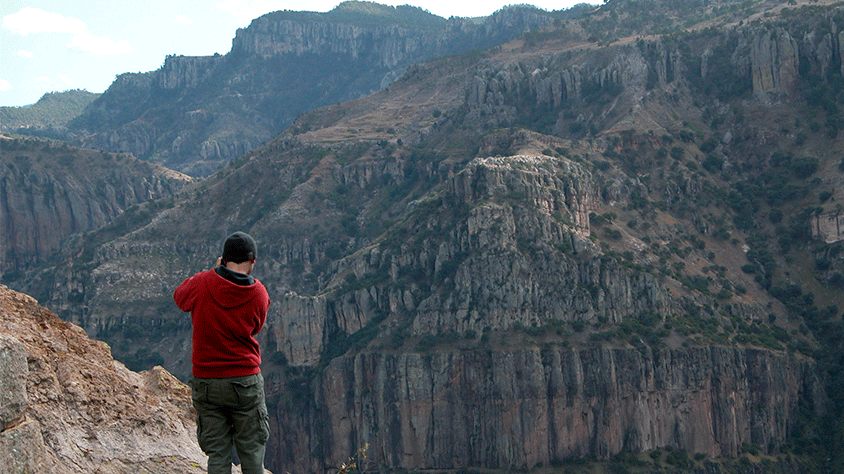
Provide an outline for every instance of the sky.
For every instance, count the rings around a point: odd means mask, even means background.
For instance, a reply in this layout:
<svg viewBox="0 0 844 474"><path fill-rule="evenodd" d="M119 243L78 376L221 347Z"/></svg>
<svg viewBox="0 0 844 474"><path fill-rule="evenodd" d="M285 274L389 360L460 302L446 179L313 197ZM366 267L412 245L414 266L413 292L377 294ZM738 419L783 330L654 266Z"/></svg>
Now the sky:
<svg viewBox="0 0 844 474"><path fill-rule="evenodd" d="M333 9L341 0L27 0L1 0L0 5L0 106L23 106L35 103L44 93L80 89L98 93L107 89L117 75L128 72L149 72L161 67L167 55L203 56L228 53L237 28L247 27L252 20L268 12L283 10L324 12ZM550 11L565 9L579 3L598 4L601 0L463 0L404 0L398 1L380 0L375 3L395 6L409 4L445 18L488 16L508 4L525 3Z"/></svg>

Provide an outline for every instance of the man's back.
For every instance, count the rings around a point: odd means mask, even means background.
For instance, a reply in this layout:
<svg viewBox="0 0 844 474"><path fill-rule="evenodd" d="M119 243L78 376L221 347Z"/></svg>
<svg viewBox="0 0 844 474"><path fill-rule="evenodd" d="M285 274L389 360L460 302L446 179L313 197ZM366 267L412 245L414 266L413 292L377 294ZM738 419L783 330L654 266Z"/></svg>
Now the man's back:
<svg viewBox="0 0 844 474"><path fill-rule="evenodd" d="M193 328L193 341L192 359L194 376L210 378L233 377L258 373L260 369L260 349L255 336L264 326L270 301L265 287L256 279L249 285L239 285L219 274L221 270L214 269L196 274L183 282L174 293L174 299L179 309L191 313Z"/></svg>

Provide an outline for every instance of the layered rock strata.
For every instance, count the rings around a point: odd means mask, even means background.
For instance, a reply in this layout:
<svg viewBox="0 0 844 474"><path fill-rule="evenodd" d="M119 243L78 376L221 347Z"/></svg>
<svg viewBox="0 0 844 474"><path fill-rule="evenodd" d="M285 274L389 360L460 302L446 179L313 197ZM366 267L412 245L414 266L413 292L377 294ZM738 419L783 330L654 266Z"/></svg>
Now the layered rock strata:
<svg viewBox="0 0 844 474"><path fill-rule="evenodd" d="M0 256L0 273L19 271L48 259L56 253L71 235L95 229L108 224L134 206L153 200L170 196L191 181L189 177L125 155L117 155L80 149L45 141L0 136Z"/></svg>

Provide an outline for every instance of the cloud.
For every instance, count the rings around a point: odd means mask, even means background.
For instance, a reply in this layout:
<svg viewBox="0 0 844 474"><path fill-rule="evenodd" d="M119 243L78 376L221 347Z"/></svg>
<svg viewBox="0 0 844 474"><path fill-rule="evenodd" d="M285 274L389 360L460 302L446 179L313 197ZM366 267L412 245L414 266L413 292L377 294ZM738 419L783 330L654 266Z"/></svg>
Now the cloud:
<svg viewBox="0 0 844 474"><path fill-rule="evenodd" d="M171 18L171 22L181 25L190 25L194 23L192 19L186 16L178 14L174 14Z"/></svg>
<svg viewBox="0 0 844 474"><path fill-rule="evenodd" d="M37 8L27 7L16 13L8 15L3 18L3 27L17 33L25 36L32 33L62 33L79 34L87 31L87 27L82 21L75 18L65 17L61 14L48 12Z"/></svg>
<svg viewBox="0 0 844 474"><path fill-rule="evenodd" d="M18 56L26 58L33 58L34 56L34 54L32 52L24 50L19 50L17 53Z"/></svg>
<svg viewBox="0 0 844 474"><path fill-rule="evenodd" d="M132 47L127 41L123 40L116 42L112 40L107 36L98 37L87 32L73 36L68 46L79 50L97 55L114 55L126 53L133 51Z"/></svg>
<svg viewBox="0 0 844 474"><path fill-rule="evenodd" d="M0 79L0 92L7 91L11 89L13 89L12 88L11 84L7 81L3 79Z"/></svg>
<svg viewBox="0 0 844 474"><path fill-rule="evenodd" d="M84 22L78 19L51 12L47 12L38 8L26 7L16 13L8 15L3 18L3 27L24 36L34 33L57 33L72 34L71 39L67 46L73 48L96 55L113 55L127 53L134 50L126 40L115 41L106 36L94 36L88 29Z"/></svg>

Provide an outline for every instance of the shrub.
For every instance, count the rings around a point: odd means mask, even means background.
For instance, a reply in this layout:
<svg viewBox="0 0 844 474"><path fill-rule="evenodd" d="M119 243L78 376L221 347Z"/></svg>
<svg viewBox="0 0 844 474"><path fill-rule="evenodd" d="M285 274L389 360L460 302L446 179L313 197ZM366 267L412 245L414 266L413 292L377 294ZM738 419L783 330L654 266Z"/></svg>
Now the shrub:
<svg viewBox="0 0 844 474"><path fill-rule="evenodd" d="M823 203L827 201L832 197L833 193L829 191L823 191L819 193L819 200L822 204Z"/></svg>
<svg viewBox="0 0 844 474"><path fill-rule="evenodd" d="M795 177L803 179L807 178L814 174L817 170L819 165L818 160L814 158L804 157L799 158L792 159L792 172Z"/></svg>
<svg viewBox="0 0 844 474"><path fill-rule="evenodd" d="M675 466L679 468L687 469L693 467L693 462L689 458L688 454L685 450L679 449L675 449L670 451L666 457L666 463L670 465Z"/></svg>

